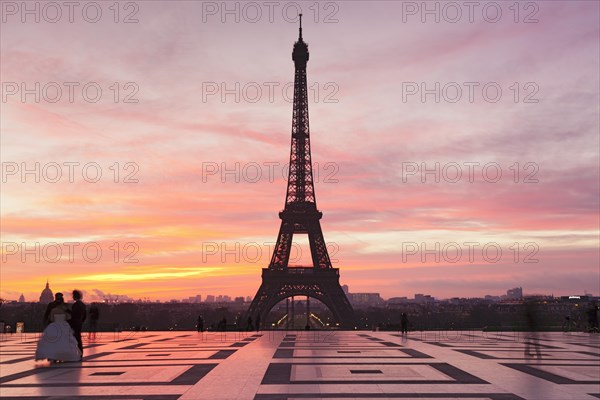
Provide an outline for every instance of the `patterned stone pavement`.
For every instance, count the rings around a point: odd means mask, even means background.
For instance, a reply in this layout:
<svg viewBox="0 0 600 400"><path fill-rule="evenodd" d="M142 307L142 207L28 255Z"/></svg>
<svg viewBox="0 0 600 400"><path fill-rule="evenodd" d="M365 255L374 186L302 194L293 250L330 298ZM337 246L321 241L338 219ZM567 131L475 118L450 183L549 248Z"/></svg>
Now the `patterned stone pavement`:
<svg viewBox="0 0 600 400"><path fill-rule="evenodd" d="M0 342L0 398L5 399L123 399L166 400L185 399L253 399L257 400L310 399L426 399L519 400L523 399L558 400L600 399L600 335L545 333L533 336L524 333L444 332L411 332L407 339L395 332L367 332L279 331L255 333L142 332L113 334L105 333L94 341L85 341L84 362L51 364L33 360L38 336L34 334L2 335ZM541 357L525 355L526 350L534 354L536 343Z"/></svg>

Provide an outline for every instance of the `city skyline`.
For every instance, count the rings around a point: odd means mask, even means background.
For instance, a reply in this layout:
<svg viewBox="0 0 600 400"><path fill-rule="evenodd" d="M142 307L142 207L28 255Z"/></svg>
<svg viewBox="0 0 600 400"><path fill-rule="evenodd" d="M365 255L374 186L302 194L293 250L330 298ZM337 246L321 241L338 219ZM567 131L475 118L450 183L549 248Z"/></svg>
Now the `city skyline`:
<svg viewBox="0 0 600 400"><path fill-rule="evenodd" d="M493 24L480 16L473 22L425 24L395 3L341 3L333 21L325 22L325 12L307 19L305 38L311 47L308 85L317 187L325 237L343 282L363 292L379 292L385 297L417 293L485 295L516 286L558 295L600 291L598 241L598 66L598 3L544 3L535 23L515 22L507 9L502 20ZM106 18L97 24L3 23L2 34L19 40L2 41L2 184L1 203L2 263L0 296L8 298L34 294L46 277L59 288L79 288L91 294L101 283L104 291L165 300L218 291L247 296L260 284L260 268L266 268L279 223L276 215L283 207L291 105L281 89L293 79L289 50L297 35L295 19L236 23L203 13L201 4L179 2L168 8L147 1L140 6L139 23L119 25ZM78 89L102 87L104 96L94 103ZM505 93L499 101L490 101L480 89L487 86ZM74 81L78 85L73 102L68 95ZM55 103L56 87L56 81L64 96ZM472 103L467 97L471 88L477 96ZM80 40L70 40L75 25ZM466 95L454 102L457 89Z"/></svg>
<svg viewBox="0 0 600 400"><path fill-rule="evenodd" d="M134 298L126 294L106 293L100 290L96 289L91 292L83 291L84 299L90 302L153 302L168 303L173 301L192 304L209 303L219 303L238 302L240 298L243 298L243 302L248 303L252 301L252 296L250 295L213 294L208 293L204 294L198 293L194 295L164 299L154 298L146 296ZM511 292L517 290L522 294L518 297L537 296L554 296L556 297L565 296L564 294L529 292L518 286L505 289L503 293L488 293L478 296L464 296L459 293L448 297L439 296L434 293L401 293L390 296L381 296L382 300L387 301L394 299L406 298L407 300L415 299L419 296L428 296L436 300L446 300L457 298L477 299L494 298L500 299L504 298L516 298ZM18 297L24 296L24 302L39 302L40 294L19 292ZM381 295L377 292L350 291L349 286L342 283L345 294L374 294ZM581 295L593 297L598 295L585 291L573 292L566 295L567 296L576 296ZM69 294L70 290L62 291L53 289L50 283L50 289L53 293L60 292ZM22 302L14 298L3 298L2 300L8 302ZM303 297L298 295L299 301L302 301Z"/></svg>

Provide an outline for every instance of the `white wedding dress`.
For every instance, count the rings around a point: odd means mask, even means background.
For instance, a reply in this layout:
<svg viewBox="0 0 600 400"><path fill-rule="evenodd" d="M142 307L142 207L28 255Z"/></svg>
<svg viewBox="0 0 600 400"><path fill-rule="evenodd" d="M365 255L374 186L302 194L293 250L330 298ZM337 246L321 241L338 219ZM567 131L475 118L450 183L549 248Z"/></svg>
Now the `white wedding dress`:
<svg viewBox="0 0 600 400"><path fill-rule="evenodd" d="M66 361L80 361L82 356L71 328L69 324L66 320L66 314L57 314L52 317L54 321L46 327L38 344L35 357L37 359L44 359Z"/></svg>

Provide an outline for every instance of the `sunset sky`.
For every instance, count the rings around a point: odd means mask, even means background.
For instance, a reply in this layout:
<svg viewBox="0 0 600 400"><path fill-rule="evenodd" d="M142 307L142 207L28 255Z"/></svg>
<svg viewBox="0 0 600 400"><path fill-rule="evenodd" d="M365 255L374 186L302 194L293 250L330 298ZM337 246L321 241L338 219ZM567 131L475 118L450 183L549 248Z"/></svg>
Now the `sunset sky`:
<svg viewBox="0 0 600 400"><path fill-rule="evenodd" d="M493 23L494 11L481 6L452 22L456 12L439 4L441 19L411 9L406 1L303 2L303 35L310 52L308 71L312 154L318 176L315 189L324 234L334 263L351 292L379 292L385 298L426 293L439 297L499 295L518 285L527 293L566 294L600 293L599 3L595 1L542 1L520 6L518 17L510 2L501 2L502 17ZM118 17L108 2L101 2L102 16L96 24L85 20L80 6L69 23L67 8L57 23L51 23L56 11L48 9L39 22L3 4L0 43L2 189L1 194L1 298L37 300L48 278L53 291L84 290L87 301L98 300L108 293L157 300L181 299L200 294L254 295L260 284L261 268L267 267L279 227L286 186L284 165L289 161L293 77L292 46L298 35L295 8L278 2L270 22L269 9L258 1L262 18L242 3L227 3L240 14L221 14L222 2L142 1L122 4ZM433 173L408 175L414 167L433 169L437 162L446 174L437 183ZM456 246L435 260L435 245L460 244L463 255L454 263ZM407 94L411 87L433 89L440 84L440 102L433 95ZM40 164L40 182L32 174L22 175L23 167L34 170ZM503 92L496 102L484 100L499 86ZM495 243L503 250L500 259L493 263ZM463 177L453 184L457 164L462 167ZM90 101L98 87L103 91L97 102ZM70 261L68 243L78 242ZM53 184L57 164L63 177ZM40 82L40 101L36 101L35 82ZM466 243L476 243L472 260ZM468 177L468 165L474 166L473 182ZM482 165L494 166L484 177ZM493 181L497 165L503 176ZM462 88L462 98L456 99L456 87ZM96 169L103 175L92 183ZM96 247L103 254L94 262Z"/></svg>

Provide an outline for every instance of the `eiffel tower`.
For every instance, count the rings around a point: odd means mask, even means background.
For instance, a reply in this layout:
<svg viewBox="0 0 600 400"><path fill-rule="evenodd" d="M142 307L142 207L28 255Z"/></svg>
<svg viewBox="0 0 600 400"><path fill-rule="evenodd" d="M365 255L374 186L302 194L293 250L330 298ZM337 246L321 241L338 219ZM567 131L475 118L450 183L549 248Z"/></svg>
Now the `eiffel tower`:
<svg viewBox="0 0 600 400"><path fill-rule="evenodd" d="M295 67L291 147L287 191L284 210L279 213L281 224L277 240L269 266L262 269L262 283L248 311L248 316L266 322L266 316L273 307L284 299L292 298L292 316L294 307L294 296L307 296L307 325L310 313L309 308L309 298L315 298L328 307L341 327L354 328L354 311L339 283L339 269L332 267L320 224L322 213L317 209L314 189L310 143L306 68L309 57L308 46L302 39L302 14L300 14L299 38L294 45L292 55ZM312 258L312 266L288 266L292 245L292 239L295 234L307 234Z"/></svg>

